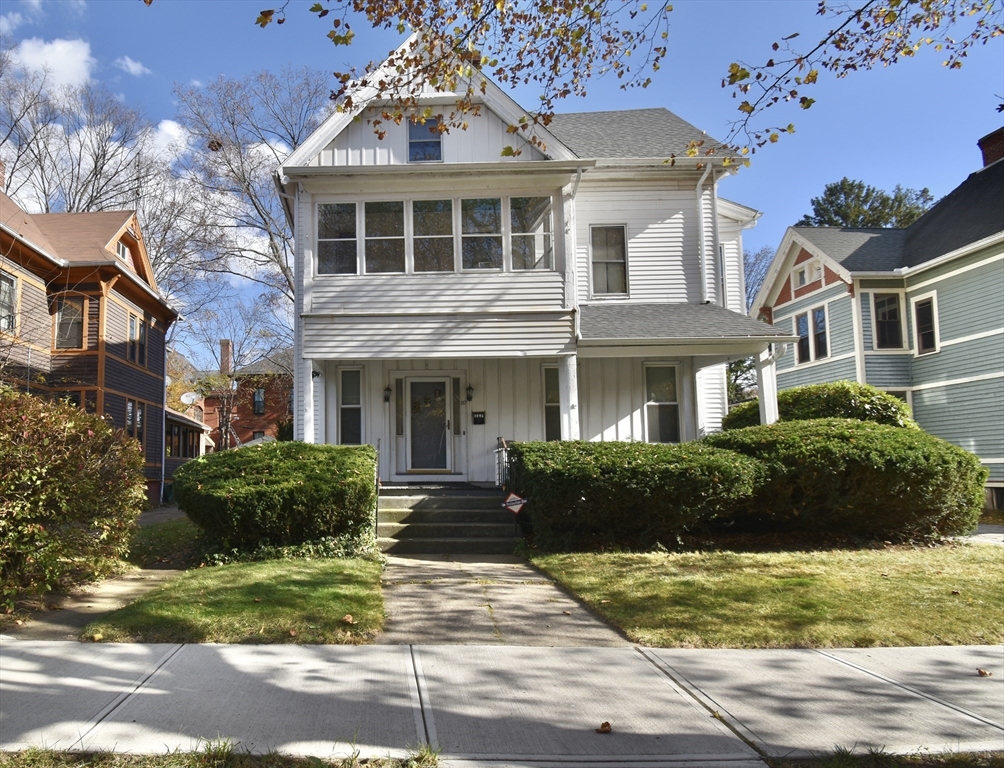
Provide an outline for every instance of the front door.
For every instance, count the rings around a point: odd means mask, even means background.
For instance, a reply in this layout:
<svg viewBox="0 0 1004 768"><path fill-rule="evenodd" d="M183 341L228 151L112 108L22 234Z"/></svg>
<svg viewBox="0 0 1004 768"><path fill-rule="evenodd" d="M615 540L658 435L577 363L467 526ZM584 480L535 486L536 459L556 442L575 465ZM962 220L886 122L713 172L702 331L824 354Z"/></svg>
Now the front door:
<svg viewBox="0 0 1004 768"><path fill-rule="evenodd" d="M452 472L451 390L451 378L421 378L406 379L407 437L408 471L413 472Z"/></svg>

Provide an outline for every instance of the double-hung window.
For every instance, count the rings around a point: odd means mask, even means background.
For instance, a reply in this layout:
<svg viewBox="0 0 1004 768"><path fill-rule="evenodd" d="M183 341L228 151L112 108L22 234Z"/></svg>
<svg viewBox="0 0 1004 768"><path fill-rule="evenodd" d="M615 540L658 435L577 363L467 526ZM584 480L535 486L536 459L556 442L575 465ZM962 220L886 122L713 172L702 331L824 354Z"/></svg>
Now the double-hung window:
<svg viewBox="0 0 1004 768"><path fill-rule="evenodd" d="M875 349L901 349L903 345L902 320L899 294L874 294L875 335Z"/></svg>
<svg viewBox="0 0 1004 768"><path fill-rule="evenodd" d="M356 207L356 203L326 203L318 205L318 274L358 274Z"/></svg>
<svg viewBox="0 0 1004 768"><path fill-rule="evenodd" d="M133 362L141 366L146 366L147 356L147 325L145 321L137 316L129 314L129 332L128 359Z"/></svg>
<svg viewBox="0 0 1004 768"><path fill-rule="evenodd" d="M680 443L680 426L678 392L675 366L650 365L645 367L647 443Z"/></svg>
<svg viewBox="0 0 1004 768"><path fill-rule="evenodd" d="M344 369L340 371L339 392L339 443L346 445L357 445L362 443L362 389L361 385L362 371L358 369Z"/></svg>
<svg viewBox="0 0 1004 768"><path fill-rule="evenodd" d="M404 273L405 267L404 202L365 202L365 272L369 274L386 273Z"/></svg>
<svg viewBox="0 0 1004 768"><path fill-rule="evenodd" d="M442 162L442 133L439 128L440 124L438 118L427 118L422 121L408 123L409 152L409 162Z"/></svg>
<svg viewBox="0 0 1004 768"><path fill-rule="evenodd" d="M622 226L595 226L590 229L592 276L592 295L627 295L626 245L626 228Z"/></svg>
<svg viewBox="0 0 1004 768"><path fill-rule="evenodd" d="M265 412L265 388L255 388L253 396L253 411L254 415L263 415Z"/></svg>
<svg viewBox="0 0 1004 768"><path fill-rule="evenodd" d="M547 197L515 197L510 199L510 215L512 258L512 270L543 269L551 269L553 260L552 251L551 199Z"/></svg>
<svg viewBox="0 0 1004 768"><path fill-rule="evenodd" d="M143 444L145 423L145 404L140 401L129 399L126 402L126 417L125 421L127 434L139 441L141 445Z"/></svg>
<svg viewBox="0 0 1004 768"><path fill-rule="evenodd" d="M915 347L916 355L922 355L934 353L939 351L939 340L937 316L936 297L933 293L925 296L918 297L912 300L914 321Z"/></svg>
<svg viewBox="0 0 1004 768"><path fill-rule="evenodd" d="M56 316L55 349L82 349L84 345L84 302L83 298L65 296L56 298Z"/></svg>
<svg viewBox="0 0 1004 768"><path fill-rule="evenodd" d="M498 198L461 199L461 238L462 266L464 270L501 270L503 266L502 207L502 200Z"/></svg>
<svg viewBox="0 0 1004 768"><path fill-rule="evenodd" d="M414 272L452 272L455 268L453 228L453 200L422 200L412 202L414 263Z"/></svg>
<svg viewBox="0 0 1004 768"><path fill-rule="evenodd" d="M829 356L825 307L820 307L795 316L795 333L799 337L796 349L796 355L797 363L805 363L824 358Z"/></svg>
<svg viewBox="0 0 1004 768"><path fill-rule="evenodd" d="M16 331L16 279L8 273L0 272L0 332L12 334Z"/></svg>

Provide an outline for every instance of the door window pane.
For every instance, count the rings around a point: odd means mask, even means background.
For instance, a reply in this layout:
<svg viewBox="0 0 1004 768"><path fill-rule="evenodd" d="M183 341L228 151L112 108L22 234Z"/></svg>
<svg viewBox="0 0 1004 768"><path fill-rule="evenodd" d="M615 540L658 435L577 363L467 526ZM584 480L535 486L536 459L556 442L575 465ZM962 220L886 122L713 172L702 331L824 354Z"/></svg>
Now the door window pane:
<svg viewBox="0 0 1004 768"><path fill-rule="evenodd" d="M362 444L361 370L342 370L340 378L339 438L340 444L353 445Z"/></svg>
<svg viewBox="0 0 1004 768"><path fill-rule="evenodd" d="M318 205L318 274L357 274L356 220L356 207L354 203L333 203Z"/></svg>
<svg viewBox="0 0 1004 768"><path fill-rule="evenodd" d="M445 392L445 382L410 382L411 469L447 469L447 402Z"/></svg>
<svg viewBox="0 0 1004 768"><path fill-rule="evenodd" d="M342 380L341 403L343 406L350 405L361 405L361 371L355 370L346 370L342 372Z"/></svg>
<svg viewBox="0 0 1004 768"><path fill-rule="evenodd" d="M512 266L513 270L534 269L550 269L552 265L552 248L551 201L549 197L515 197L510 200L511 222Z"/></svg>

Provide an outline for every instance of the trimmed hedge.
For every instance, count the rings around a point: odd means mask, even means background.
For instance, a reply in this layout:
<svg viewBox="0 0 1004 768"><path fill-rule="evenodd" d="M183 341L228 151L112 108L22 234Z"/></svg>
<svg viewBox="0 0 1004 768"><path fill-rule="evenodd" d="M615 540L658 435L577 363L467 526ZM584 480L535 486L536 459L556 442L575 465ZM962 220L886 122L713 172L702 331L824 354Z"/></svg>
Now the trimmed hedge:
<svg viewBox="0 0 1004 768"><path fill-rule="evenodd" d="M373 536L376 502L375 479L376 451L370 446L344 446L312 445L299 442L272 442L260 445L215 453L187 462L174 473L174 490L179 506L208 536L225 548L249 552L261 546L287 546L328 538L350 541Z"/></svg>
<svg viewBox="0 0 1004 768"><path fill-rule="evenodd" d="M695 443L675 445L611 442L539 442L511 444L510 488L530 501L526 509L535 544L547 550L592 550L609 547L648 549L660 543L671 543L694 525L728 511L739 501L751 495L764 471L759 462L729 451Z"/></svg>
<svg viewBox="0 0 1004 768"><path fill-rule="evenodd" d="M974 455L926 432L851 419L820 419L785 422L717 433L701 439L705 445L730 450L761 461L769 472L753 497L741 501L736 508L736 522L742 529L823 533L898 540L924 539L967 533L974 529L983 505L983 488L988 472Z"/></svg>
<svg viewBox="0 0 1004 768"><path fill-rule="evenodd" d="M18 592L41 593L67 584L67 580L82 581L104 574L126 552L137 517L146 504L146 481L143 474L143 458L139 444L95 415L86 413L67 401L51 401L0 386L0 604L12 610Z"/></svg>
<svg viewBox="0 0 1004 768"><path fill-rule="evenodd" d="M917 425L911 415L908 405L899 399L870 385L847 381L806 385L783 390L778 393L779 421L789 421L828 418L850 418L902 427L917 429ZM723 431L760 425L758 400L753 400L739 405L731 409L722 422Z"/></svg>

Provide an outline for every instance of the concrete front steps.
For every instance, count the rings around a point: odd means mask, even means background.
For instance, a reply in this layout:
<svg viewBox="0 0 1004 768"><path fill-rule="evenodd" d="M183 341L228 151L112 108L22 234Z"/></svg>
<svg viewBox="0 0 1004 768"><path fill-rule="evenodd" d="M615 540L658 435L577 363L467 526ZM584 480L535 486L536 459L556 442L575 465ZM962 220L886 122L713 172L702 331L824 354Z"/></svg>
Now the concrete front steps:
<svg viewBox="0 0 1004 768"><path fill-rule="evenodd" d="M511 554L516 544L513 514L501 506L504 497L501 491L470 488L404 488L380 488L378 503L378 544L383 551L392 554Z"/></svg>

